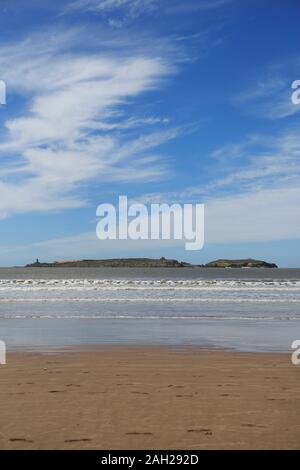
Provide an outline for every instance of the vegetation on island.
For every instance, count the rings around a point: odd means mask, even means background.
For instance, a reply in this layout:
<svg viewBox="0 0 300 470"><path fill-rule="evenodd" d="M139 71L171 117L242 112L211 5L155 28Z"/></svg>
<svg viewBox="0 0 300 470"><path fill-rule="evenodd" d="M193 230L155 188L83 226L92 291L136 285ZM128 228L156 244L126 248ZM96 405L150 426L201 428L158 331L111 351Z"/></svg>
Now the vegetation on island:
<svg viewBox="0 0 300 470"><path fill-rule="evenodd" d="M163 257L158 259L144 258L121 258L96 260L90 259L49 262L40 262L37 258L36 262L27 265L26 267L50 267L61 268L88 267L139 267L146 268L144 267L173 268L193 267L216 268L277 268L277 264L253 259L241 259L237 260L221 259L207 263L208 264L197 265L172 259L167 259Z"/></svg>

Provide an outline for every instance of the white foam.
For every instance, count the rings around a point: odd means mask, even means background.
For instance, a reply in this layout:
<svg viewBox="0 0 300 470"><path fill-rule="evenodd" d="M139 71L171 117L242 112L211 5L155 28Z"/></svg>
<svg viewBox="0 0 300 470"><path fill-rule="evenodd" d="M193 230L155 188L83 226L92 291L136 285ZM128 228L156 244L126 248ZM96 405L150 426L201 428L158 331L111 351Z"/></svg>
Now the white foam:
<svg viewBox="0 0 300 470"><path fill-rule="evenodd" d="M38 297L33 298L31 297L13 297L9 298L0 298L0 303L23 302L100 302L98 303L131 302L183 302L187 303L191 302L195 303L200 302L218 302L235 303L244 302L248 303L259 302L267 303L272 302L287 303L285 302L300 303L300 298L284 297L286 298L274 298L270 297L262 298L253 297L249 298L235 297L186 297L182 298L174 297L162 297L158 298L152 297L130 298L131 297L122 298L100 297L102 298L92 297L42 297L44 298Z"/></svg>
<svg viewBox="0 0 300 470"><path fill-rule="evenodd" d="M300 316L293 316L289 315L285 316L254 316L244 315L246 316L236 315L227 316L219 315L197 315L199 316L191 315L165 315L161 314L155 315L119 315L121 314L111 315L106 314L100 315L85 315L55 314L36 314L20 315L22 314L12 315L6 315L0 317L3 319L12 319L16 320L23 319L59 319L98 320L116 320L120 319L139 320L159 320L163 319L168 320L185 320L226 321L236 321L234 320L243 321L300 321Z"/></svg>
<svg viewBox="0 0 300 470"><path fill-rule="evenodd" d="M34 290L88 290L120 290L137 289L141 290L146 289L166 290L170 289L183 290L211 290L215 291L222 290L232 290L236 289L240 290L271 290L282 290L291 291L300 290L300 280L202 280L163 280L115 280L107 279L108 280L83 279L0 279L0 291L11 290L31 291Z"/></svg>

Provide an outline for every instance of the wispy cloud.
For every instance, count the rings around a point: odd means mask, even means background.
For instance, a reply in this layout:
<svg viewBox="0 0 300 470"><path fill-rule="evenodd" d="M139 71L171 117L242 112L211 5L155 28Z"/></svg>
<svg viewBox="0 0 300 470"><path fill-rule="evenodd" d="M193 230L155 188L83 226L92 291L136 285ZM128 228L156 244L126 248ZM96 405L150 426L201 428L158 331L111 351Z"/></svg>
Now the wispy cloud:
<svg viewBox="0 0 300 470"><path fill-rule="evenodd" d="M300 223L299 212L300 190L299 184L300 176L300 155L299 126L286 129L276 135L252 135L240 142L219 147L211 154L215 177L210 178L204 185L199 184L169 193L156 193L144 195L141 199L147 202L204 202L206 217L205 223L206 243L256 242L270 240L284 240L300 238Z"/></svg>
<svg viewBox="0 0 300 470"><path fill-rule="evenodd" d="M262 188L246 192L242 194L223 197L210 200L206 206L206 243L227 243L258 242L276 240L280 240L299 239L300 233L300 220L297 214L299 210L300 190L299 186L279 185L275 188Z"/></svg>
<svg viewBox="0 0 300 470"><path fill-rule="evenodd" d="M130 256L140 256L146 252L149 256L156 257L165 255L171 249L175 247L184 249L184 241L178 240L108 240L100 241L96 236L95 230L92 232L85 232L66 237L60 237L32 243L24 244L12 247L6 247L2 246L1 257L2 263L10 265L14 263L19 265L31 262L38 256L42 261L52 261L72 259L78 259L78 254L81 253L83 258L108 258Z"/></svg>
<svg viewBox="0 0 300 470"><path fill-rule="evenodd" d="M300 223L299 212L300 190L299 184L300 172L300 156L299 127L295 126L275 135L252 135L237 143L218 148L211 154L216 176L202 186L185 187L177 191L166 193L145 194L134 199L147 203L156 202L182 202L205 202L205 238L206 244L214 243L218 244L297 239L300 235ZM73 258L79 253L93 257L116 256L117 253L129 255L139 252L150 253L153 249L156 253L165 253L167 249L174 247L180 248L180 242L155 242L109 241L100 243L94 232L85 232L78 235L39 242L16 248L8 248L3 251L4 259L18 259L19 253L28 253L33 258L36 254L50 260L53 252L58 259ZM151 146L150 139L144 137L131 143L131 147L125 150L130 154L141 148L145 149ZM156 134L154 146L175 136L176 130L166 130ZM125 155L116 155L116 159L124 160ZM122 179L122 173L116 176Z"/></svg>
<svg viewBox="0 0 300 470"><path fill-rule="evenodd" d="M4 121L5 132L1 139L0 150L2 180L0 184L1 195L0 212L3 216L14 213L41 210L53 210L80 207L87 202L80 195L80 186L87 181L98 182L102 180L136 181L158 179L164 176L166 169L157 150L158 146L176 136L180 130L170 129L148 131L149 127L167 126L167 119L156 116L130 116L129 112L123 115L128 102L141 94L162 86L164 79L175 71L171 59L161 55L154 55L148 50L135 52L128 49L123 53L112 48L102 48L100 53L88 48L87 43L81 51L78 47L82 31L60 32L49 38L49 32L31 37L17 44L1 46L0 51L0 67L4 72L4 77L13 92L24 97L26 104L21 113ZM129 136L121 131L141 126L139 134Z"/></svg>
<svg viewBox="0 0 300 470"><path fill-rule="evenodd" d="M264 118L273 120L285 118L292 116L300 111L300 107L293 104L291 98L292 93L291 86L292 82L300 71L300 62L297 58L292 64L285 64L287 69L289 69L289 73L281 71L282 67L273 67L266 77L256 82L252 87L237 94L233 99L233 103L237 105L247 113L250 113L259 118Z"/></svg>
<svg viewBox="0 0 300 470"><path fill-rule="evenodd" d="M116 12L120 12L123 14L123 18L135 18L144 13L148 13L154 10L159 7L159 0L76 0L67 5L66 11L74 11L79 10L88 11L92 11L103 14L110 14ZM117 27L121 20L120 18L114 20Z"/></svg>
<svg viewBox="0 0 300 470"><path fill-rule="evenodd" d="M68 4L65 10L67 12L77 11L78 10L97 13L108 16L110 24L117 27L122 25L125 20L134 19L143 14L159 13L160 15L165 14L172 14L198 12L206 12L223 7L233 2L235 0L203 0L191 1L189 0L184 2L175 0L164 0L163 2L158 0L75 0ZM117 17L111 16L116 12L119 16Z"/></svg>
<svg viewBox="0 0 300 470"><path fill-rule="evenodd" d="M259 188L276 187L288 182L292 185L296 185L300 177L300 143L298 138L299 132L299 126L292 126L292 127L271 136L262 134L251 135L241 142L236 144L230 144L217 149L212 153L212 157L219 160L219 165L224 169L226 174L211 183L214 188L218 190L231 188L238 193L253 187Z"/></svg>
<svg viewBox="0 0 300 470"><path fill-rule="evenodd" d="M203 12L209 12L207 11L218 9L228 5L234 2L234 0L208 0L190 1L188 0L184 2L170 2L166 8L166 11L170 13L181 13L198 12L196 11Z"/></svg>

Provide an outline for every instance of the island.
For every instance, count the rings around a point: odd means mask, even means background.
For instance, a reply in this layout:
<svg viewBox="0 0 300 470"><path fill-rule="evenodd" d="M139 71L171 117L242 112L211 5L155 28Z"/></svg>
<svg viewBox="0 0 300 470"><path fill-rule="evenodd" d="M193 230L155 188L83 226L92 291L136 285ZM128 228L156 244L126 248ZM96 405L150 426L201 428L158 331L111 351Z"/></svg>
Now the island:
<svg viewBox="0 0 300 470"><path fill-rule="evenodd" d="M204 267L211 268L278 268L278 266L274 263L270 263L265 261L259 260L257 260L249 258L250 259L241 259L235 260L225 259L221 259L207 263Z"/></svg>
<svg viewBox="0 0 300 470"><path fill-rule="evenodd" d="M164 256L158 259L144 258L126 258L104 259L97 260L93 259L74 260L47 262L40 262L38 258L34 263L26 265L26 267L33 268L48 268L53 267L57 268L98 267L140 267L145 268L149 267L164 268L180 268L189 267L218 268L275 268L279 267L275 263L271 263L264 261L252 259L241 259L237 260L221 259L204 264L193 264L173 259L166 259Z"/></svg>

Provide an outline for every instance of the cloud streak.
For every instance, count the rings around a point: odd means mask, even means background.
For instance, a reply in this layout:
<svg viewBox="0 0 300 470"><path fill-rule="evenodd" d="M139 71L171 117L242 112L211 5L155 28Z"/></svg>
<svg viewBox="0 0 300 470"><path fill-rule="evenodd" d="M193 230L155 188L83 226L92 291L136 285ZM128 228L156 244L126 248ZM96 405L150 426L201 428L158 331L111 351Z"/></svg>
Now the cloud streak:
<svg viewBox="0 0 300 470"><path fill-rule="evenodd" d="M0 144L1 176L0 186L1 190L0 212L2 217L16 213L41 210L58 210L83 206L87 202L79 196L81 184L93 181L99 184L99 180L126 182L159 179L165 175L166 167L162 162L157 147L176 136L180 130L170 129L149 131L149 127L165 127L169 122L163 118L150 116L138 117L123 114L129 99L133 100L141 94L161 87L166 77L175 72L170 58L152 54L148 51L135 53L130 50L123 54L110 47L97 52L93 50L73 51L79 41L80 31L68 31L49 39L47 34L33 37L17 44L2 46L0 50L0 68L5 71L5 78L11 90L26 101L23 112L4 121L4 133ZM137 135L127 136L127 128L136 129L141 128Z"/></svg>
<svg viewBox="0 0 300 470"><path fill-rule="evenodd" d="M299 113L300 107L293 104L291 99L292 93L291 85L296 76L297 78L300 71L300 63L298 59L292 64L287 63L284 68L290 71L289 73L281 71L282 67L272 68L266 77L256 82L256 84L248 89L241 92L236 95L233 100L234 104L245 110L245 113L249 113L259 118L263 118L273 120L281 119L290 117Z"/></svg>
<svg viewBox="0 0 300 470"><path fill-rule="evenodd" d="M240 142L227 145L217 148L211 155L214 172L217 176L212 178L204 184L191 186L176 192L144 195L141 199L147 202L166 202L173 203L200 202L205 203L205 243L263 242L269 240L282 240L299 239L300 233L299 203L300 199L300 157L299 126L293 126L276 135L252 135Z"/></svg>
<svg viewBox="0 0 300 470"><path fill-rule="evenodd" d="M168 15L198 12L203 13L218 9L231 4L234 0L210 0L184 1L186 2L164 0L163 2L158 0L75 0L68 4L65 10L66 13L76 11L94 12L105 16L109 18L109 25L117 27L121 27L125 21L136 19L139 15L151 14Z"/></svg>

